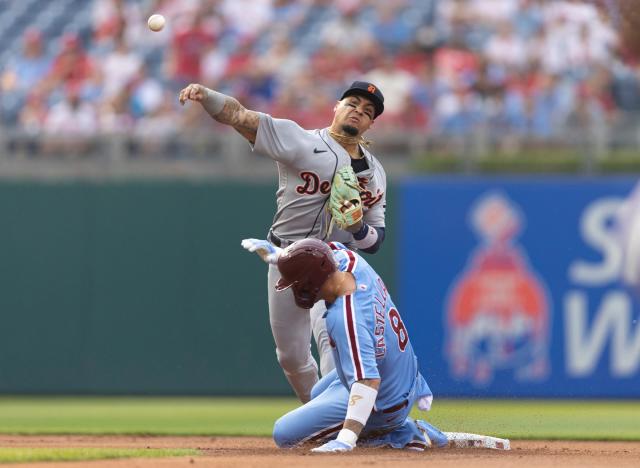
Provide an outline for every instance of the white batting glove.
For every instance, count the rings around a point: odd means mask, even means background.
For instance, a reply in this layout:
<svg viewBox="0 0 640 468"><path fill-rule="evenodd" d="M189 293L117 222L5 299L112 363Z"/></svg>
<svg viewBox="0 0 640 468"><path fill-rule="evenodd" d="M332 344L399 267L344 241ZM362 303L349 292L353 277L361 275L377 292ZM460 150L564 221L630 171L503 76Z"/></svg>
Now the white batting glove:
<svg viewBox="0 0 640 468"><path fill-rule="evenodd" d="M338 453L352 451L354 447L348 443L344 442L335 439L330 441L319 447L312 449L311 452L318 453Z"/></svg>
<svg viewBox="0 0 640 468"><path fill-rule="evenodd" d="M431 409L432 404L433 400L433 396L432 395L428 395L420 398L417 403L419 410L424 411L430 411Z"/></svg>
<svg viewBox="0 0 640 468"><path fill-rule="evenodd" d="M275 246L266 240L263 240L250 238L242 240L241 246L250 252L255 252L267 263L276 264L281 253L282 249Z"/></svg>

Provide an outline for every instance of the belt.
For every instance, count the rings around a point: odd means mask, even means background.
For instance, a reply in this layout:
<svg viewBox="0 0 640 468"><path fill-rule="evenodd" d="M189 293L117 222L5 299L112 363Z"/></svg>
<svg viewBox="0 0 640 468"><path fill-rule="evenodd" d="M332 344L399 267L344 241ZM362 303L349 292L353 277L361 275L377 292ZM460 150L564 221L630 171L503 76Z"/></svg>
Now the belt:
<svg viewBox="0 0 640 468"><path fill-rule="evenodd" d="M391 407L382 410L381 412L386 414L387 413L391 413L399 410L402 409L408 405L408 400L405 400L400 403Z"/></svg>
<svg viewBox="0 0 640 468"><path fill-rule="evenodd" d="M274 234L272 230L270 230L267 237L270 243L280 248L284 248L291 244L292 242L286 240L281 238Z"/></svg>

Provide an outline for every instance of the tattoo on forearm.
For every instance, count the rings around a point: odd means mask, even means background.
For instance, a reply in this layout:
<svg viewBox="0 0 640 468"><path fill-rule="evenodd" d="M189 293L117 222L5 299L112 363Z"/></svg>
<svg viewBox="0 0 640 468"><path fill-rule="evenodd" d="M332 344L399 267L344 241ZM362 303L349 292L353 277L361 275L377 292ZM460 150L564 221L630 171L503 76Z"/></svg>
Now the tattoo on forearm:
<svg viewBox="0 0 640 468"><path fill-rule="evenodd" d="M233 97L227 97L224 107L219 113L212 117L217 121L224 124L230 125L251 142L255 142L259 121L259 113L248 110Z"/></svg>

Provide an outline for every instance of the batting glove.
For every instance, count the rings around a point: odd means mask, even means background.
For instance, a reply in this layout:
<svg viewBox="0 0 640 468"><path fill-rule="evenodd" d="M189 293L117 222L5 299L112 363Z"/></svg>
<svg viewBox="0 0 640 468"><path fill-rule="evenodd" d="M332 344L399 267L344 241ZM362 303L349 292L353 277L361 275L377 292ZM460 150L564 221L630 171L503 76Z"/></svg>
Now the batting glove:
<svg viewBox="0 0 640 468"><path fill-rule="evenodd" d="M336 453L352 451L354 447L348 443L344 442L335 439L330 441L319 447L312 449L311 452L318 453Z"/></svg>
<svg viewBox="0 0 640 468"><path fill-rule="evenodd" d="M266 240L263 240L250 238L242 240L241 246L250 252L255 252L267 263L276 264L282 250L282 249L275 246Z"/></svg>

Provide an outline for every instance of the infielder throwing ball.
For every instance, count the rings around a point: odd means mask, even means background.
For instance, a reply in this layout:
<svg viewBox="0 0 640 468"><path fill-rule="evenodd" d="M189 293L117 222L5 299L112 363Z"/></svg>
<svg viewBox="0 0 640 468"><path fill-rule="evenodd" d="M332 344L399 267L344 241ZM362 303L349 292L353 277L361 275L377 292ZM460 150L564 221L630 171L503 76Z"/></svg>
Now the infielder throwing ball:
<svg viewBox="0 0 640 468"><path fill-rule="evenodd" d="M352 450L356 445L383 446L421 450L431 446L443 447L448 445L447 436L424 421L416 421L407 416L416 401L420 409L429 410L433 398L427 382L419 372L417 358L412 348L407 329L382 280L361 256L338 243L327 244L317 239L304 239L294 243L283 250L254 249L267 261L276 264L282 276L274 288L278 290L290 289L299 302L304 302L309 308L318 301L327 301L326 323L336 367L313 387L311 401L283 416L275 424L273 436L277 446L286 448L309 442L329 441L311 451L318 452L342 452ZM254 245L259 241L245 238L243 245Z"/></svg>
<svg viewBox="0 0 640 468"><path fill-rule="evenodd" d="M386 176L381 164L367 149L363 135L384 110L384 97L374 84L356 81L344 92L334 108L334 117L330 127L319 130L305 130L294 122L246 109L234 98L209 89L199 84L190 84L180 92L179 99L183 104L188 100L197 101L217 121L231 126L249 141L256 152L269 156L278 163L279 183L277 194L277 210L265 246L283 248L300 239L313 238L338 241L368 253L376 253L384 239ZM275 342L278 361L295 392L302 402L309 401L312 388L318 380L318 367L311 353L310 344L312 330L318 346L322 374L326 375L334 366L323 317L325 310L323 303L316 304L310 314L300 311L306 304L294 299L289 291L277 293L273 287L281 277L276 267L270 264L268 275L268 293L270 322Z"/></svg>

